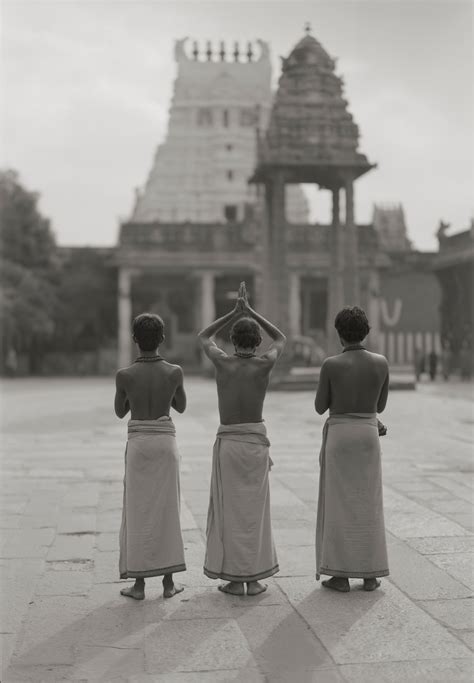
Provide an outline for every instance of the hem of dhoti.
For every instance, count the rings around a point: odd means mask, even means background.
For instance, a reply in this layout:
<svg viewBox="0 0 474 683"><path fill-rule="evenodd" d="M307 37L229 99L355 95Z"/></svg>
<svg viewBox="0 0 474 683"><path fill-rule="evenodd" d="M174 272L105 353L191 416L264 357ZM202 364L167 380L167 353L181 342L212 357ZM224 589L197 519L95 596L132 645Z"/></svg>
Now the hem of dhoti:
<svg viewBox="0 0 474 683"><path fill-rule="evenodd" d="M327 568L321 568L319 573L316 574L316 579L319 580L321 574L332 576L334 577L349 578L361 578L365 579L381 577L385 577L389 575L389 569L370 571L366 571L362 572L358 571L343 571L335 570Z"/></svg>
<svg viewBox="0 0 474 683"><path fill-rule="evenodd" d="M186 571L186 564L180 564L164 568L159 568L150 570L138 571L127 571L120 574L120 579L139 578L144 578L163 575L185 571Z"/></svg>
<svg viewBox="0 0 474 683"><path fill-rule="evenodd" d="M264 571L257 574L251 575L239 575L229 574L222 572L214 572L210 570L205 567L203 569L204 573L208 578L215 579L222 579L227 581L242 582L248 582L257 581L261 579L269 577L279 572L279 566L278 564L270 569Z"/></svg>

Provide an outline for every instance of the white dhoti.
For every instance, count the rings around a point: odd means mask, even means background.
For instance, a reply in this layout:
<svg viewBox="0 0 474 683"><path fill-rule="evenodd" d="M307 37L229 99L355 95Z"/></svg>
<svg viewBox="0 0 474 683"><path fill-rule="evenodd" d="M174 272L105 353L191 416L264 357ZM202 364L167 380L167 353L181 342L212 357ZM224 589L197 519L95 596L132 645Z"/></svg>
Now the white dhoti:
<svg viewBox="0 0 474 683"><path fill-rule="evenodd" d="M210 498L207 523L207 541L204 574L210 578L221 578L228 581L249 582L269 577L279 571L278 563L272 535L270 507L269 472L272 464L269 454L269 445L264 424L260 422L219 426L213 452Z"/></svg>
<svg viewBox="0 0 474 683"><path fill-rule="evenodd" d="M325 423L320 458L320 472L316 538L316 577L319 581L321 573L336 577L357 578L374 578L389 575L384 523L380 444L379 440L376 415L361 413L331 415Z"/></svg>
<svg viewBox="0 0 474 683"><path fill-rule="evenodd" d="M128 440L126 450L122 523L120 533L120 555L119 564L120 578L143 578L185 571L184 551L180 523L180 492L179 459L175 436L175 427L170 417L165 416L155 420L130 420L128 424Z"/></svg>

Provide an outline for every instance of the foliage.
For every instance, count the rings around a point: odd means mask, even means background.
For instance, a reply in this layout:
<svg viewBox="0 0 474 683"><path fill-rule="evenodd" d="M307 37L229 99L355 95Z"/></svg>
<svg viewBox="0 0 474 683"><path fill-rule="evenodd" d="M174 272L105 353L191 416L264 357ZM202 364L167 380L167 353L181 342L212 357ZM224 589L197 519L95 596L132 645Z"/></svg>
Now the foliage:
<svg viewBox="0 0 474 683"><path fill-rule="evenodd" d="M108 250L101 250L89 248L74 248L63 251L63 260L59 277L59 301L55 318L55 331L52 347L57 350L72 351L92 351L115 342L117 331L117 298L116 269L111 262Z"/></svg>
<svg viewBox="0 0 474 683"><path fill-rule="evenodd" d="M50 271L55 269L57 262L57 254L54 234L51 229L49 220L40 214L38 207L39 195L24 188L21 184L17 173L13 171L0 171L0 255L4 259L36 271L42 271L45 276L51 275Z"/></svg>
<svg viewBox="0 0 474 683"><path fill-rule="evenodd" d="M0 176L0 317L2 332L3 355L11 348L30 354L40 354L47 340L52 336L54 329L54 314L57 303L56 293L57 263L57 252L54 235L51 230L49 222L38 210L38 194L23 188L18 176L14 171L1 171Z"/></svg>

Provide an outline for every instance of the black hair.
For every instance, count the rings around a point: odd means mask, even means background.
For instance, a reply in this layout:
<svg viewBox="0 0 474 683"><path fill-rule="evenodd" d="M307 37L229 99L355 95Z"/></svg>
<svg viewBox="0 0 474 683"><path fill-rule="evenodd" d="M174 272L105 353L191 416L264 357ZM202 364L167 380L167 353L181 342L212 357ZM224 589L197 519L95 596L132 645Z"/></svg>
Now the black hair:
<svg viewBox="0 0 474 683"><path fill-rule="evenodd" d="M253 349L257 347L262 343L261 329L258 323L251 318L245 317L236 321L232 326L230 334L231 341L236 347Z"/></svg>
<svg viewBox="0 0 474 683"><path fill-rule="evenodd" d="M141 351L154 351L164 339L164 323L161 317L152 313L142 313L135 318L132 325L133 335Z"/></svg>
<svg viewBox="0 0 474 683"><path fill-rule="evenodd" d="M357 306L343 308L336 316L335 321L335 327L340 337L345 341L349 343L359 343L368 335L370 328L365 311Z"/></svg>

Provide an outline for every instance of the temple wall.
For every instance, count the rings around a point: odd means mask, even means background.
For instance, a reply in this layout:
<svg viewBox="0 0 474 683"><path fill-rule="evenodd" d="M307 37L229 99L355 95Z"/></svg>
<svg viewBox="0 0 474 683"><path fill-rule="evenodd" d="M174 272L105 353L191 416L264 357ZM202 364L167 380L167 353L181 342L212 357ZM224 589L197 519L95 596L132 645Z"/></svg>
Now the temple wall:
<svg viewBox="0 0 474 683"><path fill-rule="evenodd" d="M417 268L415 264L408 269L387 270L380 274L380 352L386 355L391 364L412 364L414 357L414 351L417 346L427 355L433 349L439 354L441 350L440 335L440 321L441 289L435 274L430 270Z"/></svg>

